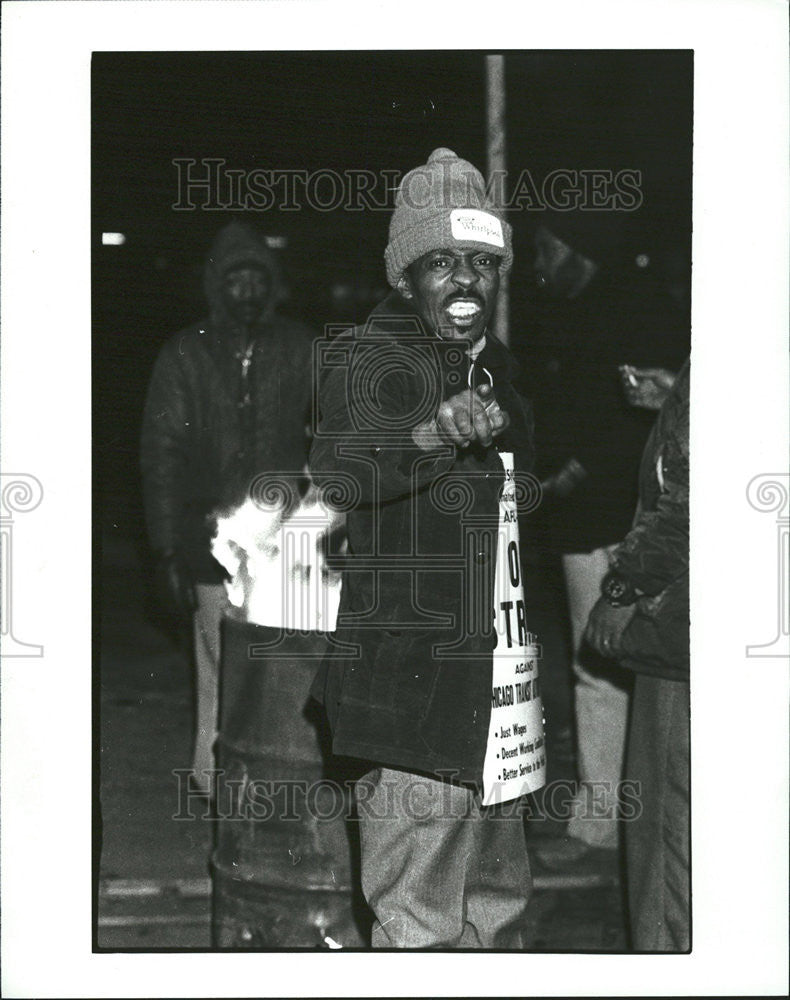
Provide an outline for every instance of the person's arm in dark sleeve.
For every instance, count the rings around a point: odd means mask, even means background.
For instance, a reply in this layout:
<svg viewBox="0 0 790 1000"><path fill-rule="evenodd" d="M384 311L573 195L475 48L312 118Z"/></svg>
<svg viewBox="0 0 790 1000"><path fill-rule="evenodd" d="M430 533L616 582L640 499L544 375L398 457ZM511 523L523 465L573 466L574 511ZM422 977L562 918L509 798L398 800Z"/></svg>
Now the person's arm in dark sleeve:
<svg viewBox="0 0 790 1000"><path fill-rule="evenodd" d="M658 594L688 571L689 553L689 452L688 401L675 401L671 418L668 412L666 422L672 425L663 431L665 442L661 452L661 484L657 470L654 470L657 499L650 506L643 504L637 513L633 527L613 555L613 567L617 573L631 582L638 591L649 596ZM657 427L655 433L659 433L661 428Z"/></svg>
<svg viewBox="0 0 790 1000"><path fill-rule="evenodd" d="M190 420L187 393L181 362L171 344L166 344L157 359L150 382L143 415L141 438L141 463L145 516L151 547L157 554L178 551L187 498L188 445Z"/></svg>
<svg viewBox="0 0 790 1000"><path fill-rule="evenodd" d="M319 421L310 456L311 473L320 487L323 475L329 482L333 473L353 478L359 501L365 503L405 496L425 486L452 466L456 453L455 446L439 443L428 448L418 446L412 434L416 427L410 425L409 415L413 410L413 398L409 396L404 369L393 363L384 374L368 363L375 346L362 349L349 367L332 368L320 374ZM369 380L362 374L370 370Z"/></svg>
<svg viewBox="0 0 790 1000"><path fill-rule="evenodd" d="M631 581L640 593L650 596L658 594L688 570L688 551L689 543L687 486L684 499L682 488L675 484L671 484L668 492L661 495L655 510L640 513L634 526L614 554L613 567L619 574Z"/></svg>

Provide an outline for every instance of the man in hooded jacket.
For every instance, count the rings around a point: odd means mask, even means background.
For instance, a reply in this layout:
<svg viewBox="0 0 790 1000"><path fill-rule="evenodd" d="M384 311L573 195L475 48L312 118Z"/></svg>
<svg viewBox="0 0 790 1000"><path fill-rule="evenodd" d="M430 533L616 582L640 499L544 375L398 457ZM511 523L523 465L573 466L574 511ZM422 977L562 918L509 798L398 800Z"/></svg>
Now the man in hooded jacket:
<svg viewBox="0 0 790 1000"><path fill-rule="evenodd" d="M204 289L210 310L208 317L177 333L165 343L154 366L144 411L141 442L144 505L158 588L171 611L184 616L193 615L196 671L196 728L193 764L197 788L209 794L217 720L217 695L220 648L220 624L226 601L222 569L210 553L211 513L230 500L239 502L262 473L301 474L309 451L312 333L304 326L275 313L283 292L278 265L263 237L247 224L233 221L219 232L205 264Z"/></svg>

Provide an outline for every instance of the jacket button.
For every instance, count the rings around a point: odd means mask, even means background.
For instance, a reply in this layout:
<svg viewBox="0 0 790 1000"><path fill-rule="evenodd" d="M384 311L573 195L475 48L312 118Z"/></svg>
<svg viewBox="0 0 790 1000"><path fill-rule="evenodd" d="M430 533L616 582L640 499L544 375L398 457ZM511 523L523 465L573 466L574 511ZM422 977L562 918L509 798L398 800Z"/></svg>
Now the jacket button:
<svg viewBox="0 0 790 1000"><path fill-rule="evenodd" d="M474 557L475 561L478 565L482 565L486 564L489 560L489 556L487 552L481 550L476 553Z"/></svg>
<svg viewBox="0 0 790 1000"><path fill-rule="evenodd" d="M373 456L378 455L382 449L378 446L372 446L370 450L370 451Z"/></svg>

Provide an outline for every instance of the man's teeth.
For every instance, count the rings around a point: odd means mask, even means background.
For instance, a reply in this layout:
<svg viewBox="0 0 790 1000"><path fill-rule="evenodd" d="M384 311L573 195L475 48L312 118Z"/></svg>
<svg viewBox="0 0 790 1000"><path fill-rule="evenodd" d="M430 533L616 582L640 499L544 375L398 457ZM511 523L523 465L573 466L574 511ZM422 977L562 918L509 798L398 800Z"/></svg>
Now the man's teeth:
<svg viewBox="0 0 790 1000"><path fill-rule="evenodd" d="M477 303L458 301L450 304L447 308L447 313L452 317L458 319L468 318L477 314L480 312L480 307Z"/></svg>

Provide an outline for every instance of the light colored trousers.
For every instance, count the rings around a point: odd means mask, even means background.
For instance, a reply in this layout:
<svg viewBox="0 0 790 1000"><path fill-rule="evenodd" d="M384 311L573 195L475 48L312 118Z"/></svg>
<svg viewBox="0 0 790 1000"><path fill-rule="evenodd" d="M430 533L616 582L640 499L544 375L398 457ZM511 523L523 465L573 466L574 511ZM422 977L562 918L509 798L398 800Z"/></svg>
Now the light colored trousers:
<svg viewBox="0 0 790 1000"><path fill-rule="evenodd" d="M196 709L193 763L195 786L208 794L211 789L210 776L203 773L215 769L214 745L217 737L218 715L218 697L220 666L220 624L228 605L226 589L223 584L212 584L198 583L195 587L197 606L194 616L194 649L196 673Z"/></svg>
<svg viewBox="0 0 790 1000"><path fill-rule="evenodd" d="M590 613L600 594L600 583L609 569L612 547L604 547L585 553L565 554L562 558L567 590L573 645L573 669L576 679L574 694L577 754L578 791L571 805L572 811L568 826L568 834L591 846L613 848L618 845L618 786L622 778L628 710L628 694L623 681L625 672L614 662L601 657L584 642L583 636Z"/></svg>
<svg viewBox="0 0 790 1000"><path fill-rule="evenodd" d="M532 884L521 812L512 803L496 807L480 808L480 797L468 789L404 771L376 768L357 781L356 794L360 833L362 890L376 918L372 933L373 948L484 948L523 949L526 945L526 915Z"/></svg>

